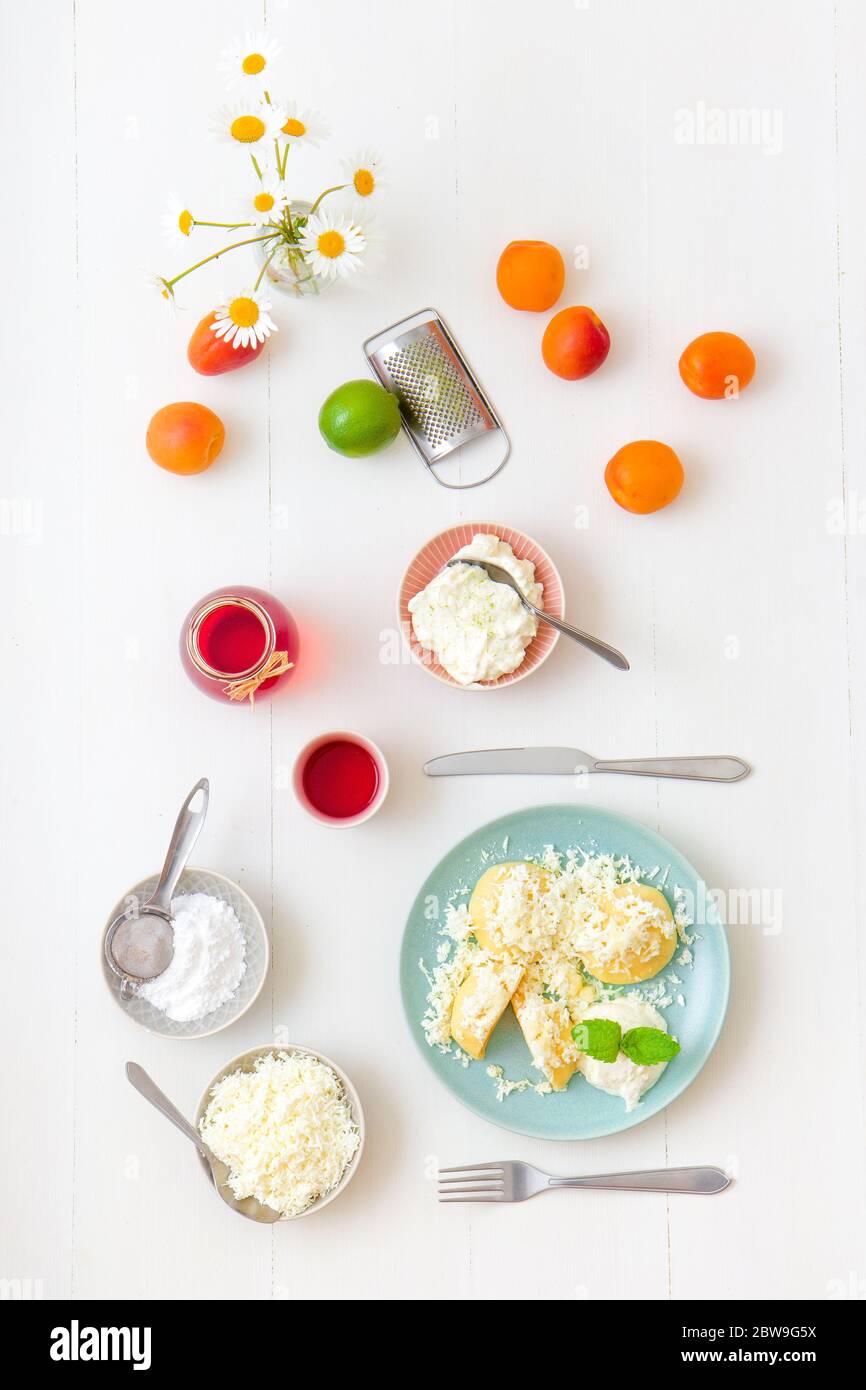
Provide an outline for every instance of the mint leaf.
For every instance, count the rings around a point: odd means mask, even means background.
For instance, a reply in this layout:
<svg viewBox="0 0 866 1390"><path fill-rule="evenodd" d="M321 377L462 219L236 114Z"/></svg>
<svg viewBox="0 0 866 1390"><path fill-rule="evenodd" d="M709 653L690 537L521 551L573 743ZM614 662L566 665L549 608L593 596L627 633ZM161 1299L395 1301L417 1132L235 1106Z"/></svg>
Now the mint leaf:
<svg viewBox="0 0 866 1390"><path fill-rule="evenodd" d="M680 1044L672 1036L660 1029L649 1027L637 1027L627 1031L621 1039L621 1048L625 1055L636 1065L650 1066L666 1062L680 1052Z"/></svg>
<svg viewBox="0 0 866 1390"><path fill-rule="evenodd" d="M612 1063L616 1061L620 1047L622 1034L620 1023L610 1020L593 1018L585 1020L572 1028L572 1037L579 1049L594 1059L606 1063Z"/></svg>

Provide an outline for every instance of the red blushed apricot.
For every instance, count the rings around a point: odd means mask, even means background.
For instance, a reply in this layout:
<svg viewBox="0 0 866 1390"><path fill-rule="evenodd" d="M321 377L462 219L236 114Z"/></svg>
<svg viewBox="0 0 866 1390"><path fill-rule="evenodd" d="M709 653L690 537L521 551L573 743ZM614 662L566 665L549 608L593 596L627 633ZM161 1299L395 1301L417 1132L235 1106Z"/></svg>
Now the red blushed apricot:
<svg viewBox="0 0 866 1390"><path fill-rule="evenodd" d="M686 347L679 361L679 372L684 383L693 393L704 399L735 398L752 380L756 366L755 356L748 344L735 334L724 332L709 332L696 338Z"/></svg>
<svg viewBox="0 0 866 1390"><path fill-rule="evenodd" d="M177 474L190 475L202 472L209 468L221 451L225 437L224 426L219 417L207 407L194 402L180 402L163 406L152 418L147 429L146 444L149 455L160 467Z"/></svg>
<svg viewBox="0 0 866 1390"><path fill-rule="evenodd" d="M637 514L652 513L670 504L680 492L684 479L684 472L678 456L668 445L655 440L639 440L625 445L609 460L605 472L605 483L615 502L624 509Z"/></svg>
<svg viewBox="0 0 866 1390"><path fill-rule="evenodd" d="M598 369L607 357L610 346L610 337L604 324L593 310L584 306L575 306L559 311L548 324L542 338L542 354L544 362L553 373L568 381L586 377Z"/></svg>
<svg viewBox="0 0 866 1390"><path fill-rule="evenodd" d="M200 374L210 376L221 374L237 369L256 359L264 349L266 340L250 346L235 347L214 333L211 327L217 317L215 313L209 313L199 322L190 340L187 354L190 365Z"/></svg>

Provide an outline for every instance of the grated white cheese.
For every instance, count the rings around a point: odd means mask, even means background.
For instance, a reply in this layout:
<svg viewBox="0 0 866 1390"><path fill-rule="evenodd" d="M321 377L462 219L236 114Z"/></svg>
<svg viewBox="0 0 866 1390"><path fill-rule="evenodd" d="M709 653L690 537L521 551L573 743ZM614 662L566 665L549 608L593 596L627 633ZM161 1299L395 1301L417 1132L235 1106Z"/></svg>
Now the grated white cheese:
<svg viewBox="0 0 866 1390"><path fill-rule="evenodd" d="M360 1137L344 1087L332 1069L314 1057L301 1053L272 1052L257 1059L252 1071L235 1071L216 1084L199 1127L203 1139L215 1156L230 1167L229 1185L237 1198L251 1197L287 1216L295 1216L336 1187L359 1147Z"/></svg>

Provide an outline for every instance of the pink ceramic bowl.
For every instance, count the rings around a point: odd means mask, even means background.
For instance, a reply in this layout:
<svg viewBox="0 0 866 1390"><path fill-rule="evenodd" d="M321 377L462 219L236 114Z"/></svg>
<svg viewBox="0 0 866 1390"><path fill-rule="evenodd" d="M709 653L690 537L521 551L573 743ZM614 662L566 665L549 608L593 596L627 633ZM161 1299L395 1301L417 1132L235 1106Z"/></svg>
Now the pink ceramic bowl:
<svg viewBox="0 0 866 1390"><path fill-rule="evenodd" d="M293 767L293 788L300 803L311 816L323 824L334 827L346 827L358 825L369 819L379 810L387 795L389 787L389 775L388 764L382 751L375 743L358 733L344 730L323 733L310 741L300 750ZM341 816L327 814L311 801L304 784L304 772L313 755L326 745L341 742L355 744L366 752L375 765L378 776L378 783L371 801L359 812L353 815Z"/></svg>
<svg viewBox="0 0 866 1390"><path fill-rule="evenodd" d="M510 545L517 558L530 561L535 567L536 581L543 585L542 607L556 617L564 617L565 603L561 578L553 562L544 550L530 537L510 527L484 521L461 524L440 533L428 541L415 556L403 576L398 594L398 614L401 630L409 644L413 659L438 680L459 690L480 691L495 690L520 681L537 669L547 658L558 640L559 633L548 624L540 623L535 637L526 650L523 661L515 671L496 680L465 686L456 681L436 660L433 654L420 646L415 637L408 608L409 601L426 586L448 561L478 533L493 534Z"/></svg>

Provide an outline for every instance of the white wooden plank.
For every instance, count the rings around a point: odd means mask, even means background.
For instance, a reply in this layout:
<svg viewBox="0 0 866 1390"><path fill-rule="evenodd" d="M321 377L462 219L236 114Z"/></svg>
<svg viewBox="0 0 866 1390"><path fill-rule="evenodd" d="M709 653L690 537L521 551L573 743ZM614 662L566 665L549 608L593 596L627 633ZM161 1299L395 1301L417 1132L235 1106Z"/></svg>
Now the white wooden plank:
<svg viewBox="0 0 866 1390"><path fill-rule="evenodd" d="M2 1090L4 1111L11 1120L0 1127L5 1212L1 1276L13 1295L65 1298L72 1278L73 1075L76 1004L72 981L78 901L77 838L69 820L80 772L79 640L80 440L77 401L79 359L75 161L76 106L72 6L60 5L47 29L36 6L0 11L0 42L9 68L0 98L4 128L20 132L4 151L8 212L0 224L0 244L8 284L15 287L15 328L8 324L0 345L7 434L2 460L0 555L5 617L3 628L4 703L0 821L6 880L2 965L7 991L3 1022L7 1059ZM31 55L39 51L41 72L51 75L38 101L34 101Z"/></svg>

